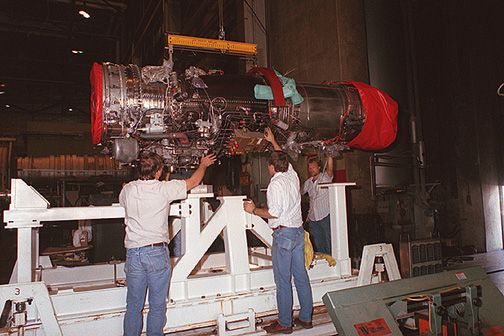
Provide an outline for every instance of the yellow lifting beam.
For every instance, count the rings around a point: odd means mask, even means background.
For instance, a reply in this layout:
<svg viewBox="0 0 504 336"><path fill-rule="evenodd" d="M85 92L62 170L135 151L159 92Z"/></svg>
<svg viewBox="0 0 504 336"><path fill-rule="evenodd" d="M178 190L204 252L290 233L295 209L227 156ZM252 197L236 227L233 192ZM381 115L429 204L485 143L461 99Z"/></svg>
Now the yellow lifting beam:
<svg viewBox="0 0 504 336"><path fill-rule="evenodd" d="M186 49L206 51L217 51L236 55L247 56L255 56L257 52L257 44L214 39L211 39L187 36L168 34L167 37L167 44L168 48L173 47L178 47L182 49Z"/></svg>

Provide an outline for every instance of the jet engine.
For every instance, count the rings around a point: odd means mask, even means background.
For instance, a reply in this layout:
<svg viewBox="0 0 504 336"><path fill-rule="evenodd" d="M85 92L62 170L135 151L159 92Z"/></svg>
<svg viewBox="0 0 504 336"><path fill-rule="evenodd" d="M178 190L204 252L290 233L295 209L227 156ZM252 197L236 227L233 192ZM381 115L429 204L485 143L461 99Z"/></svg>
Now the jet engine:
<svg viewBox="0 0 504 336"><path fill-rule="evenodd" d="M310 147L333 156L344 149L354 148L369 150L378 150L389 146L395 139L397 128L397 104L385 93L364 83L354 82L343 82L319 84L298 83L267 68L254 68L246 75L225 75L220 71L207 71L194 67L187 68L182 75L172 71L168 65L145 67L107 63L99 64L95 63L91 71L91 102L92 140L95 145L101 144L117 160L124 163L133 163L141 150L155 151L163 157L167 165L173 169L194 167L198 162L200 157L209 153L220 155L233 155L251 151L265 151L268 145L261 136L265 127L271 127L285 150L295 156Z"/></svg>

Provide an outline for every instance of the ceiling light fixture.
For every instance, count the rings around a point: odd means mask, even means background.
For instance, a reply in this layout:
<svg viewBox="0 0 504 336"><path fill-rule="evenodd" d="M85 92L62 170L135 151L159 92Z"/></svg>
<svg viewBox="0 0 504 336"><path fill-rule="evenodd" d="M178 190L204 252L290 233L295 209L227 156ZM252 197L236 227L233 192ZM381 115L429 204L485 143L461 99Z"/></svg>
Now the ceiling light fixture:
<svg viewBox="0 0 504 336"><path fill-rule="evenodd" d="M85 51L74 49L73 49L70 51L74 54L83 54L84 52Z"/></svg>
<svg viewBox="0 0 504 336"><path fill-rule="evenodd" d="M83 17L87 19L89 19L91 16L86 10L82 9L77 12Z"/></svg>
<svg viewBox="0 0 504 336"><path fill-rule="evenodd" d="M11 105L7 104L6 103L5 108L10 108L10 106Z"/></svg>

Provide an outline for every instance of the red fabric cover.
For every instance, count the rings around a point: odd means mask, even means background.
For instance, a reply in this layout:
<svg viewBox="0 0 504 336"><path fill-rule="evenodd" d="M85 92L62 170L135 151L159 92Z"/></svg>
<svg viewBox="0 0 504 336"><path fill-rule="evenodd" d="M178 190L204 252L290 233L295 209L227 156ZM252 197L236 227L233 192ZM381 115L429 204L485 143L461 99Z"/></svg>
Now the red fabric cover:
<svg viewBox="0 0 504 336"><path fill-rule="evenodd" d="M353 85L358 89L366 117L365 122L361 131L355 138L348 143L349 147L364 150L380 150L386 148L394 142L397 134L397 124L398 104L390 96L376 88L370 86L362 82L346 81L345 83Z"/></svg>
<svg viewBox="0 0 504 336"><path fill-rule="evenodd" d="M280 80L273 69L261 67L254 67L247 72L251 75L256 74L260 74L266 81L272 90L274 101L275 106L285 106L285 102L283 90Z"/></svg>
<svg viewBox="0 0 504 336"><path fill-rule="evenodd" d="M90 104L91 126L91 140L94 145L99 144L101 141L103 130L103 81L102 64L94 63L91 70L90 75L90 81L91 91Z"/></svg>

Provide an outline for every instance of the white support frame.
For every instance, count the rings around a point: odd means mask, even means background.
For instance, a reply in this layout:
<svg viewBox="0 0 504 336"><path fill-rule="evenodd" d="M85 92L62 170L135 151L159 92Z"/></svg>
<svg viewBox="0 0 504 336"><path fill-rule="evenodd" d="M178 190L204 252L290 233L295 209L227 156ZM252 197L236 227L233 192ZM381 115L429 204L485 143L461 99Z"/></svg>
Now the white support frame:
<svg viewBox="0 0 504 336"><path fill-rule="evenodd" d="M342 276L351 276L351 261L349 253L348 240L347 214L346 203L346 187L357 185L354 183L323 183L318 185L321 188L328 188L329 193L330 213L331 241L331 252L334 259L337 260L337 265L339 272Z"/></svg>
<svg viewBox="0 0 504 336"><path fill-rule="evenodd" d="M271 261L272 231L264 220L243 210L243 196L228 196L219 198L222 205L213 213L201 208L202 199L214 194L189 194L188 198L171 206L170 215L180 217L173 226L169 236L176 234L179 223L182 234L182 256L175 260L167 309L167 323L163 331L172 332L206 326L215 325L220 314L230 316L248 312L251 307L259 317L274 313L276 309L276 296ZM124 263L114 265L103 264L70 268L60 267L38 269L43 282L36 283L48 288L53 312L64 335L104 334L111 335L121 335L125 305L126 287L116 287L113 276L115 267L118 278L124 278ZM18 256L17 267L11 279L15 282L36 280L33 272L42 262L47 265L47 260L38 257L38 229L44 221L114 218L124 217L124 209L117 205L102 207L49 208L44 198L21 180L13 180L11 208L3 213L6 227L18 230ZM322 297L326 292L355 286L357 278L351 275L347 232L345 187L353 183L320 185L329 188L331 204L331 223L333 255L337 262L337 267L329 267L325 260L316 260L313 268L308 271L312 287L314 302L320 305ZM43 335L38 309L29 313L25 335ZM204 256L206 252L220 232L224 233L225 253ZM247 248L246 230L250 230L265 244L267 248ZM294 292L294 306L298 307L297 296ZM6 290L0 285L0 292ZM148 311L148 304L144 311Z"/></svg>
<svg viewBox="0 0 504 336"><path fill-rule="evenodd" d="M376 257L382 257L384 261L385 269L387 272L389 281L397 280L401 279L401 275L398 266L392 244L375 244L373 245L368 245L364 246L362 256L357 285L359 286L370 285L373 281L373 275L372 277Z"/></svg>

